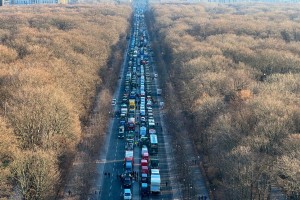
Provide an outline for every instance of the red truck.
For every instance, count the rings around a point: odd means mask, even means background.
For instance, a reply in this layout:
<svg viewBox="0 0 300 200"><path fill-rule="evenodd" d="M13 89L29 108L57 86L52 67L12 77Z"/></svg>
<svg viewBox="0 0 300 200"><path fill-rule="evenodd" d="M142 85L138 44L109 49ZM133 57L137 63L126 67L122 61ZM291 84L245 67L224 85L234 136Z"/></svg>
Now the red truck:
<svg viewBox="0 0 300 200"><path fill-rule="evenodd" d="M149 169L148 166L141 166L141 173L144 174L148 174L149 173Z"/></svg>
<svg viewBox="0 0 300 200"><path fill-rule="evenodd" d="M143 152L142 158L143 160L147 160L148 164L149 162L149 153L145 152L144 154Z"/></svg>
<svg viewBox="0 0 300 200"><path fill-rule="evenodd" d="M142 159L141 162L141 166L147 166L148 168L148 161L144 159Z"/></svg>

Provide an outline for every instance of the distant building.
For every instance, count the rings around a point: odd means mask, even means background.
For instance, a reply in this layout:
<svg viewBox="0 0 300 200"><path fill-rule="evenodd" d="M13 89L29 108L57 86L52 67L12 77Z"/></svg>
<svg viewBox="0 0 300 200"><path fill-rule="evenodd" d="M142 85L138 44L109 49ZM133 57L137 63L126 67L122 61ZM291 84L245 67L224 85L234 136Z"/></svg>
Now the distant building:
<svg viewBox="0 0 300 200"><path fill-rule="evenodd" d="M69 0L9 0L9 4L12 5L23 5L40 4L68 4L69 2ZM2 0L0 0L0 1L4 1Z"/></svg>
<svg viewBox="0 0 300 200"><path fill-rule="evenodd" d="M4 4L4 0L0 0L0 6L3 6Z"/></svg>
<svg viewBox="0 0 300 200"><path fill-rule="evenodd" d="M58 3L58 0L10 0L10 5L22 5L37 4L54 4Z"/></svg>

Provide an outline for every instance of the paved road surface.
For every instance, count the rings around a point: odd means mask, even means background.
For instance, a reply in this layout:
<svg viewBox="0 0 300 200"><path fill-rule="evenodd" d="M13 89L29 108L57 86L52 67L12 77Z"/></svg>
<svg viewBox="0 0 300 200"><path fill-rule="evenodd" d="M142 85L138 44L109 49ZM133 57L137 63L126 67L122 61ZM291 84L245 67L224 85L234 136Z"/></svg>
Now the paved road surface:
<svg viewBox="0 0 300 200"><path fill-rule="evenodd" d="M103 200L114 199L122 199L123 187L121 181L117 176L124 172L124 166L123 166L125 151L125 139L118 139L117 134L119 123L119 118L115 117L111 122L105 148L107 153L102 155L98 164L98 170L101 175L96 187L99 188L99 192L94 195L93 199L99 199ZM158 123L156 127L159 145L158 156L160 163L161 187L161 191L159 194L151 195L147 198L143 199L173 199L172 183L169 176L169 165L166 152L163 134L161 130L160 111L157 104L153 104L153 113L156 123ZM115 107L115 110L119 110L123 92L125 89L125 82L124 77L126 74L128 67L129 55L127 49L121 73L122 78L120 81L115 97L118 103ZM140 170L141 148L137 145L134 149L134 170L140 174ZM141 199L139 178L133 181L132 189L133 199ZM156 93L156 82L153 81L152 90L152 95ZM139 118L139 111L137 108L136 113L136 122ZM136 131L140 130L138 124L136 127ZM157 101L156 94L152 97ZM154 67L150 65L152 72ZM137 82L140 81L138 77ZM143 21L141 24L145 24ZM133 36L131 36L131 41Z"/></svg>

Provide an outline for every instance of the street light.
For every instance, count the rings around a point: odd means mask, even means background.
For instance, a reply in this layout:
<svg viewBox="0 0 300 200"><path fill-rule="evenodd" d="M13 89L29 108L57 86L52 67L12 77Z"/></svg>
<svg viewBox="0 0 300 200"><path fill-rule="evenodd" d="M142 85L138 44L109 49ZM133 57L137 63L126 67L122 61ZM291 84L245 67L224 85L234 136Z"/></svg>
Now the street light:
<svg viewBox="0 0 300 200"><path fill-rule="evenodd" d="M190 184L190 195L192 200L193 198L192 199L193 196L193 192L192 188L193 190L193 186L194 185Z"/></svg>

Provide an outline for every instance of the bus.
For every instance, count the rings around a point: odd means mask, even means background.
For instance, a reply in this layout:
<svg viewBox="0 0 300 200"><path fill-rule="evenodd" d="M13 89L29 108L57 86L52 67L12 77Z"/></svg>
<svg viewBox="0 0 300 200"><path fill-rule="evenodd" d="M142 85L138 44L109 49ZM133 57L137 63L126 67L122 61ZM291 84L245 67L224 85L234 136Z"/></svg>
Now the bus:
<svg viewBox="0 0 300 200"><path fill-rule="evenodd" d="M157 154L158 152L158 144L157 135L155 134L150 134L150 154Z"/></svg>

